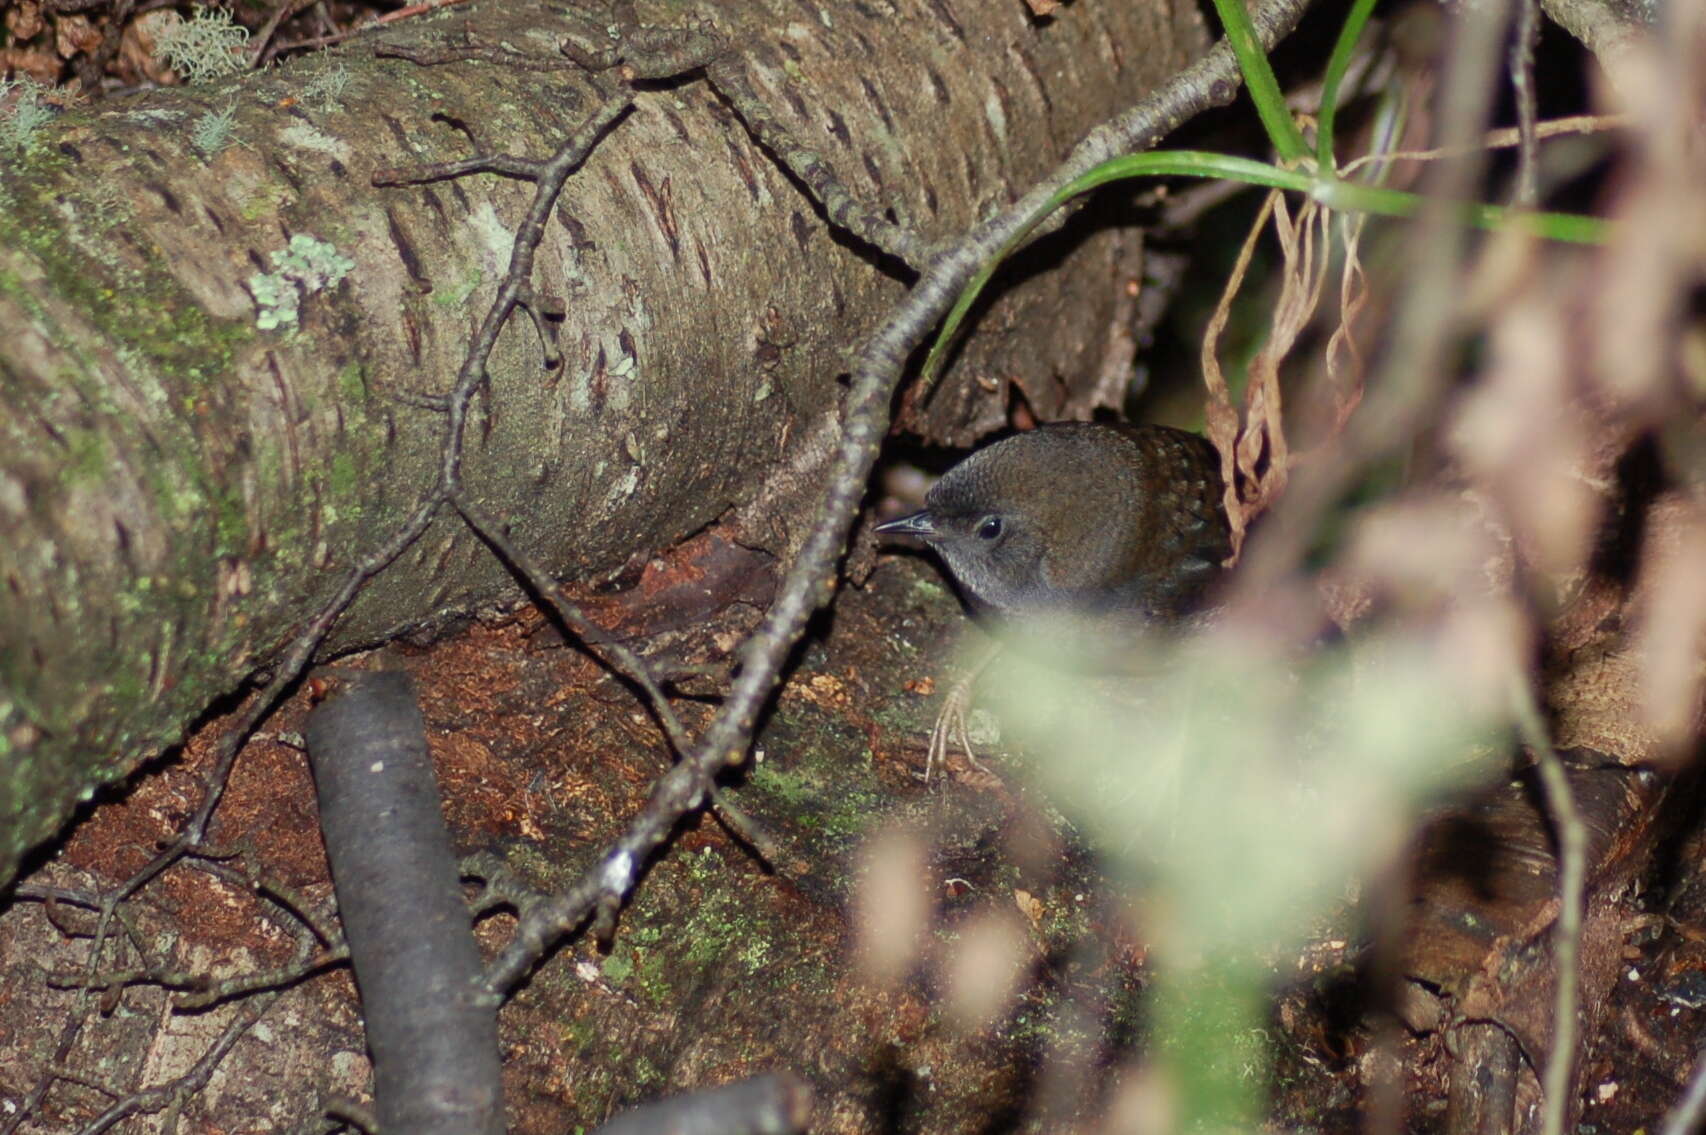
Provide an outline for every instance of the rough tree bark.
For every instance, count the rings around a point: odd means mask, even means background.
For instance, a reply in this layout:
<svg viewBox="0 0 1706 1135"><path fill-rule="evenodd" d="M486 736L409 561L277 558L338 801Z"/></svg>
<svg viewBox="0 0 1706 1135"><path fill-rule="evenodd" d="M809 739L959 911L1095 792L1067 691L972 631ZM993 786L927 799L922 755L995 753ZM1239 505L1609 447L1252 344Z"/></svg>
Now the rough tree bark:
<svg viewBox="0 0 1706 1135"><path fill-rule="evenodd" d="M564 18L546 4L477 6L386 34L383 42L487 55L432 68L374 55L375 36L307 61L212 87L164 90L60 116L34 151L8 158L0 188L0 531L0 881L91 792L178 740L189 723L266 664L376 534L388 530L434 475L441 421L421 400L443 393L503 269L530 186L490 175L397 190L370 186L375 168L463 158L471 149L542 156L575 128L595 102L593 81L557 54ZM509 518L514 541L566 577L611 574L727 514L741 539L785 553L798 536L836 425L841 353L901 289L908 270L833 228L711 88L693 77L651 86L572 180L539 254L534 287L565 300L559 370L525 318L512 318L499 343L466 456L467 482L486 511ZM1076 4L1035 20L1023 5L921 0L768 0L707 7L773 115L863 197L930 240L946 238L1013 197L1095 123L1200 52L1207 40L1193 4ZM907 428L961 443L1000 421L1014 387L1044 417L1081 416L1116 395L1102 378L1141 271L1137 230L1110 225L1032 256L930 402L907 407ZM359 598L327 649L370 643L514 597L511 580L461 524L443 519ZM233 141L217 149L197 127L231 108Z"/></svg>

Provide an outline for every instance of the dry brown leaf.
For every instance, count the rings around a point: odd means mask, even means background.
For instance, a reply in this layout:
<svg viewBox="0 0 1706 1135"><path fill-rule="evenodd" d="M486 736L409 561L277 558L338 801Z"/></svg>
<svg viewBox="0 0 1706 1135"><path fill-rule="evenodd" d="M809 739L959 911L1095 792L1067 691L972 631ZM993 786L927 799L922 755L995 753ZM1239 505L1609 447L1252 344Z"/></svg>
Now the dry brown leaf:
<svg viewBox="0 0 1706 1135"><path fill-rule="evenodd" d="M1201 363L1207 395L1204 413L1207 436L1220 453L1225 492L1224 502L1231 532L1232 562L1238 558L1249 519L1238 485L1238 449L1240 426L1239 412L1232 404L1229 388L1219 364L1216 349L1229 317L1231 305L1247 273L1258 240L1281 194L1276 190L1269 194L1252 225L1215 309L1204 332L1201 351Z"/></svg>
<svg viewBox="0 0 1706 1135"><path fill-rule="evenodd" d="M1013 894L1017 908L1029 921L1033 929L1040 929L1043 910L1042 902L1027 891L1020 889L1014 889Z"/></svg>
<svg viewBox="0 0 1706 1135"><path fill-rule="evenodd" d="M1357 318L1370 298L1371 291L1359 257L1360 238L1366 224L1367 214L1341 217L1345 258L1340 280L1339 321L1330 337L1326 351L1326 368L1334 402L1333 415L1324 444L1337 437L1362 399L1366 378L1364 358L1356 342L1354 327Z"/></svg>
<svg viewBox="0 0 1706 1135"><path fill-rule="evenodd" d="M128 79L145 80L166 85L175 84L180 81L176 73L155 55L158 37L180 18L172 10L156 10L142 14L127 24L121 38L118 60L120 70Z"/></svg>
<svg viewBox="0 0 1706 1135"><path fill-rule="evenodd" d="M1248 525L1284 491L1293 462L1285 429L1280 367L1316 313L1328 270L1331 214L1312 201L1305 201L1295 220L1282 193L1271 192L1253 225L1205 333L1202 348L1202 363L1208 396L1205 414L1209 437L1221 451L1226 506L1236 562ZM1255 243L1271 216L1282 252L1281 284L1266 341L1250 363L1242 413L1235 411L1214 351L1229 314L1231 301L1246 274ZM1340 425L1360 396L1360 378L1349 393L1335 394Z"/></svg>
<svg viewBox="0 0 1706 1135"><path fill-rule="evenodd" d="M99 47L103 38L102 33L86 15L58 15L54 21L55 46L61 57L67 60L78 54L93 54Z"/></svg>
<svg viewBox="0 0 1706 1135"><path fill-rule="evenodd" d="M41 5L35 0L20 0L6 10L3 24L15 43L32 39L42 31L45 26L41 13Z"/></svg>
<svg viewBox="0 0 1706 1135"><path fill-rule="evenodd" d="M48 50L36 48L0 48L0 73L27 76L46 86L56 82L62 67L61 61Z"/></svg>

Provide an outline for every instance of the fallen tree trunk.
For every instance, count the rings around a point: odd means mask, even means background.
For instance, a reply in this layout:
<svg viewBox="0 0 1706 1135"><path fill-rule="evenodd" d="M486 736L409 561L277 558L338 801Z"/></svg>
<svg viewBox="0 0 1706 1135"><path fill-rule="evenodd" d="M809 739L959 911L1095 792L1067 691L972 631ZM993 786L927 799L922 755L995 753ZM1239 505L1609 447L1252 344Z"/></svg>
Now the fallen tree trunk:
<svg viewBox="0 0 1706 1135"><path fill-rule="evenodd" d="M401 189L373 188L373 171L488 152L547 154L590 113L599 83L556 53L566 21L547 6L505 5L364 40L311 60L220 85L164 90L63 115L11 161L0 192L0 571L6 597L0 619L0 881L90 793L177 741L190 723L264 667L358 557L394 526L437 472L442 424L429 401L444 393L505 265L530 186L490 175ZM690 77L647 89L572 180L540 249L532 286L563 301L560 367L527 319L511 319L498 342L464 455L465 482L485 512L507 518L515 544L566 578L612 575L733 511L741 540L786 553L801 536L837 426L842 352L900 292L909 269L835 228L713 88ZM1206 42L1194 10L1143 5L1075 6L1037 22L1018 4L956 9L941 2L873 6L854 2L732 5L719 18L746 79L797 143L817 151L851 191L930 241L945 239L1014 196L1092 125L1185 63ZM1107 227L1061 245L1065 269L1034 253L930 401L907 408L909 429L962 443L1000 421L1015 386L1042 417L1080 416L1111 400L1142 251L1136 229ZM363 593L326 643L331 652L514 600L507 573L461 523L443 518ZM374 55L380 41L390 50L478 56L431 67Z"/></svg>

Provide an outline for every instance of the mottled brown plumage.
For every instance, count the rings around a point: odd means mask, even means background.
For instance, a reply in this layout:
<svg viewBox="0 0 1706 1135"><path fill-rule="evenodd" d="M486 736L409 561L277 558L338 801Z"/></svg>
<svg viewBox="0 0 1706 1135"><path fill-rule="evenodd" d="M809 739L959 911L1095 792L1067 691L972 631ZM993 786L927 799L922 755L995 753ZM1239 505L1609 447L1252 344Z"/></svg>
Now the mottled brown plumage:
<svg viewBox="0 0 1706 1135"><path fill-rule="evenodd" d="M878 526L877 532L916 536L939 554L973 609L1031 648L1075 667L1118 669L1134 633L1177 624L1203 611L1230 548L1217 450L1201 437L1167 427L1059 422L984 447L948 471L926 495L926 509ZM943 759L953 737L976 766L965 720L973 682L992 654L950 689L931 734L924 777Z"/></svg>
<svg viewBox="0 0 1706 1135"><path fill-rule="evenodd" d="M878 532L917 536L939 554L975 610L1012 624L1037 616L1097 616L1149 625L1173 623L1199 609L1230 550L1217 451L1199 436L1163 426L1059 422L988 445L949 470L928 493L924 510L879 526Z"/></svg>

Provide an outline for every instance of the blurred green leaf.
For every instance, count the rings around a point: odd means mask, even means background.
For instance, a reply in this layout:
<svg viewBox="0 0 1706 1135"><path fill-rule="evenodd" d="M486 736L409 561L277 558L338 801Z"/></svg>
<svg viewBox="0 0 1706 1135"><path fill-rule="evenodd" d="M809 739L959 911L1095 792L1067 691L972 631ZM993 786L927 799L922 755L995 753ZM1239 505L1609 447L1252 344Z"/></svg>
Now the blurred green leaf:
<svg viewBox="0 0 1706 1135"><path fill-rule="evenodd" d="M1028 640L1012 649L990 675L985 698L1019 736L1034 776L1113 869L1139 889L1164 993L1157 1005L1159 1044L1184 1046L1169 1057L1186 1122L1237 1123L1252 1119L1256 1090L1236 1087L1227 1076L1252 1058L1226 1048L1258 1023L1266 970L1255 961L1293 948L1403 846L1421 803L1492 775L1509 728L1501 704L1476 688L1487 669L1452 657L1445 639L1395 629L1319 649L1291 646L1224 625L1189 639L1148 641L1127 674L1072 673L1036 660L1045 652ZM1111 658L1124 644L1087 645L1085 626L1066 627L1062 651L1079 658Z"/></svg>

